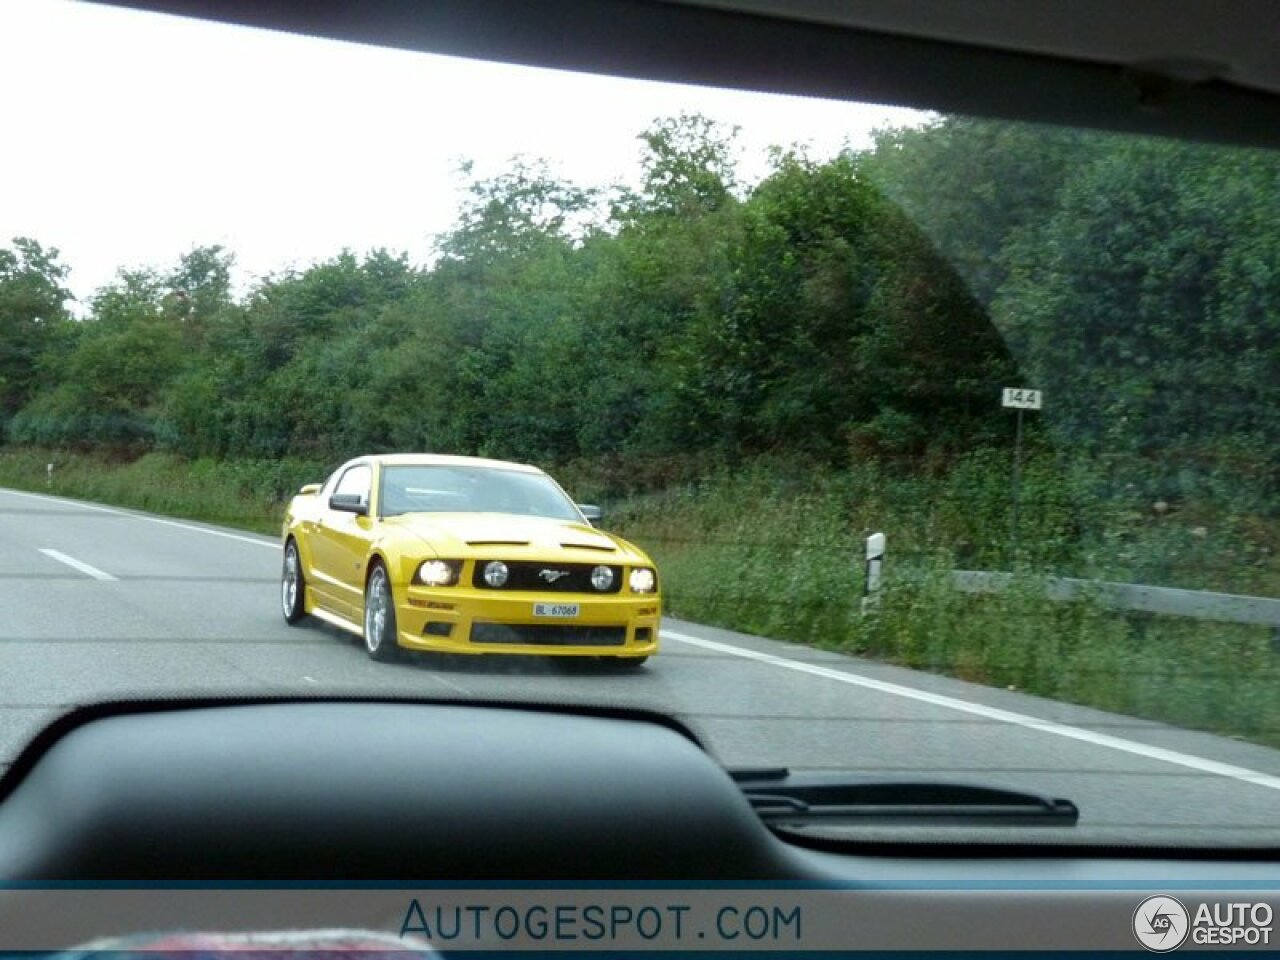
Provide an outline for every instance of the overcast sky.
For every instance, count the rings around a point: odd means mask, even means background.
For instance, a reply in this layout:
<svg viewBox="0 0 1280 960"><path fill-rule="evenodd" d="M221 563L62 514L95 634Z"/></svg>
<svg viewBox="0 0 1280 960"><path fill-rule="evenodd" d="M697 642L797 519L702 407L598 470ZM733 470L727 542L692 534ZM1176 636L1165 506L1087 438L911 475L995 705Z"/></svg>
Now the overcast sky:
<svg viewBox="0 0 1280 960"><path fill-rule="evenodd" d="M83 299L124 266L167 266L192 245L218 243L236 252L241 280L333 255L345 246L362 252L382 245L424 261L434 235L451 226L460 200L459 160L472 159L479 174L496 174L513 154L547 158L564 177L584 186L636 181L641 147L635 137L657 117L692 110L742 128L740 176L750 183L764 172L767 146L807 142L817 156L831 155L846 142L862 146L875 126L920 122L921 114L881 107L606 78L402 52L197 22L62 0L0 0L0 125L0 246L19 235L60 248L74 293Z"/></svg>

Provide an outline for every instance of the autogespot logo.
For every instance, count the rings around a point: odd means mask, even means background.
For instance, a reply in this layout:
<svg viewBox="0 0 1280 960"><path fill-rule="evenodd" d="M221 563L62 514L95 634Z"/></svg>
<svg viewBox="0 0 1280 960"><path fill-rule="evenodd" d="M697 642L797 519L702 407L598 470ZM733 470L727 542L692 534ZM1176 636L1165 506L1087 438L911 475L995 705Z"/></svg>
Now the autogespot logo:
<svg viewBox="0 0 1280 960"><path fill-rule="evenodd" d="M1174 950L1186 940L1189 928L1189 914L1181 902L1170 896L1158 895L1147 898L1139 904L1134 914L1132 924L1135 937L1148 950L1161 953Z"/></svg>

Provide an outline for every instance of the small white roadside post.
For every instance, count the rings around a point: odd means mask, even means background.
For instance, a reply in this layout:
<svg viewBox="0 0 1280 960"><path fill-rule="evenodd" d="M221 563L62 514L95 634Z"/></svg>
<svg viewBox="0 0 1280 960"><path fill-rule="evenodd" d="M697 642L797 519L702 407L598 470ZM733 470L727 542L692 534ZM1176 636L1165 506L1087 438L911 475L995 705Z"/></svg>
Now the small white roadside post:
<svg viewBox="0 0 1280 960"><path fill-rule="evenodd" d="M46 475L46 480L48 488L52 486L52 479L54 464L51 462L47 464Z"/></svg>
<svg viewBox="0 0 1280 960"><path fill-rule="evenodd" d="M1012 509L1011 532L1014 562L1018 557L1019 532L1021 454L1023 430L1023 417L1025 409L1039 411L1042 407L1042 391L1019 388L1004 388L1002 395L1002 407L1016 409L1017 413L1012 488Z"/></svg>
<svg viewBox="0 0 1280 960"><path fill-rule="evenodd" d="M886 536L882 533L876 533L866 538L865 563L864 594L862 602L862 613L865 615L877 609L879 604L883 562L886 548Z"/></svg>

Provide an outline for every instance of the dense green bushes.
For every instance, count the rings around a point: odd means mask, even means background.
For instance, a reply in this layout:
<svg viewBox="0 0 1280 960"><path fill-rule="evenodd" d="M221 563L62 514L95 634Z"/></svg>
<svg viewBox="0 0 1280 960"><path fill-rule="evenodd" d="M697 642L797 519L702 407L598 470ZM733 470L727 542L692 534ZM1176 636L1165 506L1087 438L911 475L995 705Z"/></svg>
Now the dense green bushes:
<svg viewBox="0 0 1280 960"><path fill-rule="evenodd" d="M932 246L862 173L857 155L820 162L779 154L773 174L746 195L734 191L726 135L699 117L660 121L647 135L646 190L616 193L606 215L592 192L558 182L536 165L474 184L455 230L440 240L437 263L425 271L390 253L344 254L308 269L267 278L239 300L230 293L230 254L217 248L195 248L171 270L129 272L96 296L84 321L60 320L67 341L43 359L49 382L30 386L7 432L14 443L176 452L189 457L311 457L336 461L361 451L397 448L456 450L553 463L607 455L656 457L699 448L727 458L786 448L843 463L853 448L914 457L929 447L963 447L988 431L984 399L1013 375L1008 356L978 303Z"/></svg>
<svg viewBox="0 0 1280 960"><path fill-rule="evenodd" d="M415 269L402 254L346 252L315 266L266 278L240 298L231 293L231 254L216 247L191 249L172 269L124 272L74 321L63 311L65 271L54 252L25 240L0 253L0 384L7 437L15 443L204 457L341 459L362 451L406 448L459 451L555 463L612 458L645 463L694 455L729 464L764 454L798 456L836 467L873 460L928 472L966 450L1007 444L1010 424L994 405L999 387L1029 381L1049 396L1033 440L1109 465L1104 480L1119 495L1137 489L1150 500L1231 502L1241 513L1274 516L1280 470L1280 226L1280 164L1269 154L953 119L881 134L874 148L819 161L796 151L777 151L770 176L748 190L733 180L730 133L698 116L661 120L643 135L645 180L639 192L566 185L541 165L522 163L495 179L474 181L454 230L439 239L433 266Z"/></svg>

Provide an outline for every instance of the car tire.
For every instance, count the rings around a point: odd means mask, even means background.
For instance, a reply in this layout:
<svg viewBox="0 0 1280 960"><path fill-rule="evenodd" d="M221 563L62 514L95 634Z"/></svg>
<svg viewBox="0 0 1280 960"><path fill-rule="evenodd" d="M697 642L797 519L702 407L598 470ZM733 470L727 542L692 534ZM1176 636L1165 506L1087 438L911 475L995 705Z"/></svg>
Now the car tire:
<svg viewBox="0 0 1280 960"><path fill-rule="evenodd" d="M306 584L296 540L290 538L285 546L282 568L281 587L282 610L286 623L294 625L304 618L306 614L305 598L306 594Z"/></svg>
<svg viewBox="0 0 1280 960"><path fill-rule="evenodd" d="M649 657L647 656L623 657L615 658L618 665L630 668L638 668L646 663Z"/></svg>
<svg viewBox="0 0 1280 960"><path fill-rule="evenodd" d="M379 662L392 662L399 658L394 601L389 578L385 566L376 562L368 577L365 593L363 628L365 648L371 658Z"/></svg>

